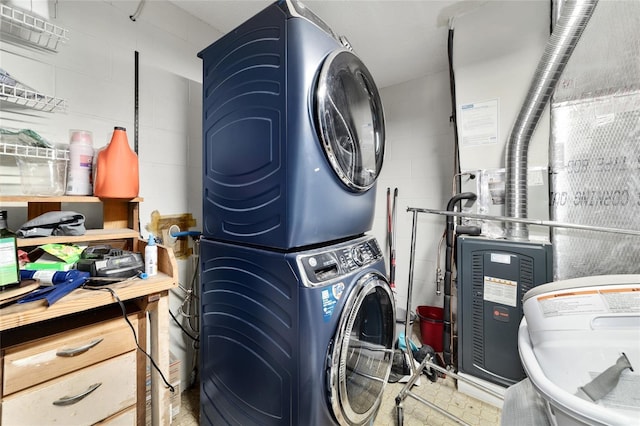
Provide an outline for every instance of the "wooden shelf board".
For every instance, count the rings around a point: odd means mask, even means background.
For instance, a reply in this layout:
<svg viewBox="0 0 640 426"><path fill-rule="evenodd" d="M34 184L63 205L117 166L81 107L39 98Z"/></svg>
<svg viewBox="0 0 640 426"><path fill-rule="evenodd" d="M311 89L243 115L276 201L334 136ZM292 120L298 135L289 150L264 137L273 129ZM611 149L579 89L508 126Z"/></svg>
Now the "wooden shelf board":
<svg viewBox="0 0 640 426"><path fill-rule="evenodd" d="M44 300L21 304L12 304L0 310L0 330L6 330L78 312L112 304L116 302L111 293L105 290L92 290L80 288L75 290L62 298L51 306L47 306ZM159 275L142 280L138 279L125 281L109 285L115 292L118 297L123 301L147 296L152 299L154 294L158 295L176 286L173 277L159 272Z"/></svg>
<svg viewBox="0 0 640 426"><path fill-rule="evenodd" d="M83 236L59 236L45 237L23 238L18 238L17 243L18 247L27 247L36 246L53 243L77 243L84 242L108 240L131 239L139 237L139 232L131 229L122 228L124 229L96 229L88 230Z"/></svg>
<svg viewBox="0 0 640 426"><path fill-rule="evenodd" d="M0 202L10 202L33 203L98 203L106 201L135 202L142 202L143 198L139 197L128 199L103 199L93 196L37 196L19 195L17 196L0 196Z"/></svg>

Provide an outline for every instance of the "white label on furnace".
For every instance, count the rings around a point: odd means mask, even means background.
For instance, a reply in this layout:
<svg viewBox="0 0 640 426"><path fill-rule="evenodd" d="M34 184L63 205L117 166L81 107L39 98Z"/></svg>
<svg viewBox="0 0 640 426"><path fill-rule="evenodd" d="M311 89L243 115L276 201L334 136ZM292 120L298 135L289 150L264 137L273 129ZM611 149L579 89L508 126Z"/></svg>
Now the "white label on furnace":
<svg viewBox="0 0 640 426"><path fill-rule="evenodd" d="M506 254L491 253L491 262L497 263L510 264L511 262L511 256Z"/></svg>
<svg viewBox="0 0 640 426"><path fill-rule="evenodd" d="M516 307L517 305L518 284L514 281L491 277L485 276L484 279L484 300L509 306Z"/></svg>

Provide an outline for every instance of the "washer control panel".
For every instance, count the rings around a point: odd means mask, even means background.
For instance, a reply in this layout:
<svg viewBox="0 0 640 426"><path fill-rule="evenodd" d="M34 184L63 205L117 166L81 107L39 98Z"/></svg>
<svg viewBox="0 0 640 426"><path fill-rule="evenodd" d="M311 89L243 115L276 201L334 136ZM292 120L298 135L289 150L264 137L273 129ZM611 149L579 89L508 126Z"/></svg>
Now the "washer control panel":
<svg viewBox="0 0 640 426"><path fill-rule="evenodd" d="M315 250L308 253L302 254L298 257L298 261L304 270L308 283L313 286L318 285L322 283L353 272L365 267L376 261L384 257L375 237L365 237L354 243L345 243L328 250Z"/></svg>

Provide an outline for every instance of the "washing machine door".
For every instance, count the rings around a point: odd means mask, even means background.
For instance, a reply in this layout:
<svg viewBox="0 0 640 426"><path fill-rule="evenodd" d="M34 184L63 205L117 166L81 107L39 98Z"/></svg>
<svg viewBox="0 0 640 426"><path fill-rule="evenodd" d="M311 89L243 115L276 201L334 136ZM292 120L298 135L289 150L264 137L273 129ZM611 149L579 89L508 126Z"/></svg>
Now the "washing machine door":
<svg viewBox="0 0 640 426"><path fill-rule="evenodd" d="M370 421L377 412L381 402L382 394L390 372L393 356L395 312L393 298L389 285L383 275L373 271L361 277L349 295L340 319L337 331L329 351L329 389L331 405L335 416L339 423L345 425L361 425Z"/></svg>
<svg viewBox="0 0 640 426"><path fill-rule="evenodd" d="M336 174L347 187L355 192L364 192L373 186L381 170L384 155L385 131L382 103L376 86L370 73L360 59L349 50L339 49L330 54L324 62L319 76L316 94L316 106L317 122L322 143L325 153Z"/></svg>

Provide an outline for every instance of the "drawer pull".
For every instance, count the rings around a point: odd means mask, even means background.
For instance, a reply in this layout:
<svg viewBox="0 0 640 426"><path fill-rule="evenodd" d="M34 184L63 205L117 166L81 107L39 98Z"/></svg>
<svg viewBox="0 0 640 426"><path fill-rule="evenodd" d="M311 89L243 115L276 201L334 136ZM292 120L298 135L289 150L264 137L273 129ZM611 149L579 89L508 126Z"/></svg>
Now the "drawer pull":
<svg viewBox="0 0 640 426"><path fill-rule="evenodd" d="M101 383L97 383L92 385L85 391L80 394L73 396L66 396L59 399L53 402L53 405L60 406L65 406L72 405L80 401L101 386Z"/></svg>
<svg viewBox="0 0 640 426"><path fill-rule="evenodd" d="M56 353L57 356L64 357L72 357L83 353L94 347L104 340L103 338L99 338L85 345L76 348L68 349L61 350Z"/></svg>

